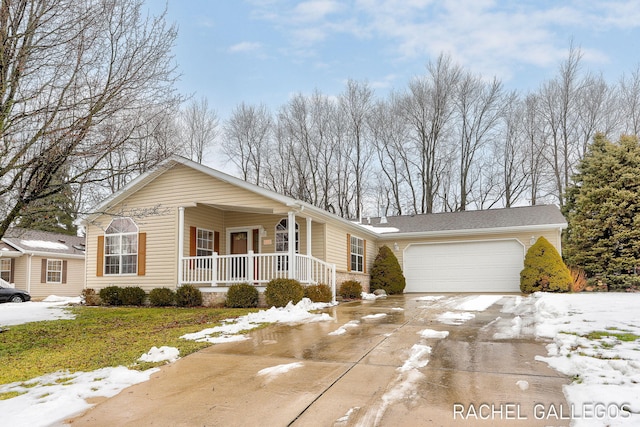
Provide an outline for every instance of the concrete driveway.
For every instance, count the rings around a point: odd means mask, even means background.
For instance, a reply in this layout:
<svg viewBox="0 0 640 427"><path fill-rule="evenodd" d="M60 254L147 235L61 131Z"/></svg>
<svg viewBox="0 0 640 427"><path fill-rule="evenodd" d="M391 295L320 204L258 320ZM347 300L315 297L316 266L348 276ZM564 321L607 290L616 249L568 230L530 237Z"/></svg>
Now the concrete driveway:
<svg viewBox="0 0 640 427"><path fill-rule="evenodd" d="M273 325L252 333L250 340L213 346L164 367L147 382L128 388L115 397L102 401L82 416L68 421L74 426L290 426L361 426L568 425L569 421L557 417L549 419L548 414L567 406L561 388L570 381L534 359L536 355L546 355L545 343L529 337L497 339L496 335L512 316L501 311L515 296L501 297L486 309L464 310L479 296L455 294L438 297L408 294L370 301L344 303L329 310L335 321L294 325Z"/></svg>

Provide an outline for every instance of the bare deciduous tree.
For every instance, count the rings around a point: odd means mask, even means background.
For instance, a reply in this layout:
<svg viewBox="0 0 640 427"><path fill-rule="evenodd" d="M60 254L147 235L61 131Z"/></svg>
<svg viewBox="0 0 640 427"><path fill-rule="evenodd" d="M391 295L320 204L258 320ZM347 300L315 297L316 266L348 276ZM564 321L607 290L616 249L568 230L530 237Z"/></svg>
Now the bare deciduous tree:
<svg viewBox="0 0 640 427"><path fill-rule="evenodd" d="M502 84L495 78L489 83L485 83L480 76L476 76L465 72L459 84L455 99L456 109L458 117L459 144L457 150L459 165L459 184L460 204L457 210L465 211L467 206L469 197L472 191L470 177L478 155L492 137L491 133L495 130L502 113Z"/></svg>
<svg viewBox="0 0 640 427"><path fill-rule="evenodd" d="M413 209L417 213L429 213L434 212L434 206L439 186L440 176L443 166L442 160L447 154L446 142L454 111L455 90L460 80L462 71L460 67L453 64L448 56L441 55L435 63L429 63L427 67L427 76L413 79L409 84L409 89L403 101L403 114L410 130L410 140L415 148L415 163L421 191L420 200L415 200Z"/></svg>
<svg viewBox="0 0 640 427"><path fill-rule="evenodd" d="M0 237L30 203L60 191L66 185L85 182L96 168L113 152L126 143L128 137L144 125L143 111L158 111L173 106L178 99L173 88L176 75L170 52L176 36L175 28L166 26L164 16L146 17L141 13L142 0L8 0L1 3L0 10L0 185ZM64 168L67 182L56 183L51 179ZM113 130L117 122L119 130Z"/></svg>
<svg viewBox="0 0 640 427"><path fill-rule="evenodd" d="M257 184L262 184L262 161L267 158L273 123L271 116L265 105L253 106L242 103L233 110L231 116L224 125L224 134L221 148L227 159L238 167L244 180Z"/></svg>
<svg viewBox="0 0 640 427"><path fill-rule="evenodd" d="M184 144L182 149L187 157L198 163L202 163L205 153L214 145L216 137L218 133L218 119L216 111L209 108L208 100L204 97L199 100L192 100L181 113L181 133Z"/></svg>

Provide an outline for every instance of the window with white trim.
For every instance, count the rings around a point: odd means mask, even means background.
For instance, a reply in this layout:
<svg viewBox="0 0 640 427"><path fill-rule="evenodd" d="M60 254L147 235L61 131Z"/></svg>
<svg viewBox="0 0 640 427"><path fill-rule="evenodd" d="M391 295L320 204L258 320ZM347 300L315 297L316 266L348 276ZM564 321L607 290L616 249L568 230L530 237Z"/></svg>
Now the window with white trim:
<svg viewBox="0 0 640 427"><path fill-rule="evenodd" d="M214 232L210 230L203 229L197 228L196 237L196 256L209 256L213 255L214 247Z"/></svg>
<svg viewBox="0 0 640 427"><path fill-rule="evenodd" d="M54 259L47 259L46 266L46 283L62 283L63 269L63 261Z"/></svg>
<svg viewBox="0 0 640 427"><path fill-rule="evenodd" d="M289 247L288 232L288 219L284 218L276 225L275 234L275 252L288 252ZM295 252L299 254L299 226L296 221L295 228Z"/></svg>
<svg viewBox="0 0 640 427"><path fill-rule="evenodd" d="M11 259L0 259L0 277L1 279L6 281L7 282L11 282Z"/></svg>
<svg viewBox="0 0 640 427"><path fill-rule="evenodd" d="M118 275L137 274L138 254L138 227L131 218L115 218L105 231L104 270L105 275Z"/></svg>
<svg viewBox="0 0 640 427"><path fill-rule="evenodd" d="M351 267L351 271L360 272L364 272L364 240L357 237L351 236L350 241L350 253Z"/></svg>

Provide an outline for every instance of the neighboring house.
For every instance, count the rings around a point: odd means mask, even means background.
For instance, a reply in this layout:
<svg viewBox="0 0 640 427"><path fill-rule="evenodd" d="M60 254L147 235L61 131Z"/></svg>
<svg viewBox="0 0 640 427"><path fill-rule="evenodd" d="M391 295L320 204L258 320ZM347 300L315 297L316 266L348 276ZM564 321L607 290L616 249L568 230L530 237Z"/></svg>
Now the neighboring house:
<svg viewBox="0 0 640 427"><path fill-rule="evenodd" d="M17 228L13 228L6 232L0 243L0 279L19 289L25 290L31 294L32 299L43 299L50 295L67 296L79 296L84 288L85 271L84 238L55 233Z"/></svg>
<svg viewBox="0 0 640 427"><path fill-rule="evenodd" d="M394 250L405 270L408 280L407 291L518 291L519 278L511 274L509 284L503 283L502 269L507 262L510 273L517 265L520 270L525 251L531 244L530 239L543 235L560 250L560 230L567 225L558 209L552 206L387 218L384 225L379 218L359 225L304 202L273 192L181 157L176 156L137 178L97 207L94 214L84 218L87 236L86 287L98 290L107 286L139 286L148 291L156 287L175 288L185 284L197 285L206 295L208 302L227 290L229 284L247 282L262 286L275 277L293 277L304 283L325 283L335 287L347 279L359 280L368 290L370 268L380 246L386 244ZM429 264L419 261L424 257L444 257L452 262L444 264L439 260L435 267L452 268L450 276L434 270L420 270ZM501 265L490 270L487 263L478 263L475 256L488 254ZM468 281L463 271L473 271L480 267L487 269L492 275L471 273L478 280ZM458 278L463 276L470 289L458 284ZM427 276L435 274L436 282Z"/></svg>

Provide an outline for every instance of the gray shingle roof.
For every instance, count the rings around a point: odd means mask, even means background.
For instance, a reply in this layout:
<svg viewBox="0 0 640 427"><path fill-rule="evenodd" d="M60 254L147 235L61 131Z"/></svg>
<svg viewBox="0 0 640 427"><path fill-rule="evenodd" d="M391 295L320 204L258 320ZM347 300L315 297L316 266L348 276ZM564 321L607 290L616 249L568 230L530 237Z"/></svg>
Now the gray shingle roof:
<svg viewBox="0 0 640 427"><path fill-rule="evenodd" d="M15 228L7 231L2 239L5 243L23 252L36 252L49 253L63 255L84 255L85 238L81 237L43 231Z"/></svg>
<svg viewBox="0 0 640 427"><path fill-rule="evenodd" d="M381 218L370 218L374 232L379 227L397 229L397 231L388 230L382 231L385 235L394 233L427 232L454 230L475 230L512 227L547 225L566 226L566 220L558 208L553 205L539 205L531 206L473 211L396 216L388 217L386 223L381 222ZM363 225L368 225L368 221L363 219Z"/></svg>

